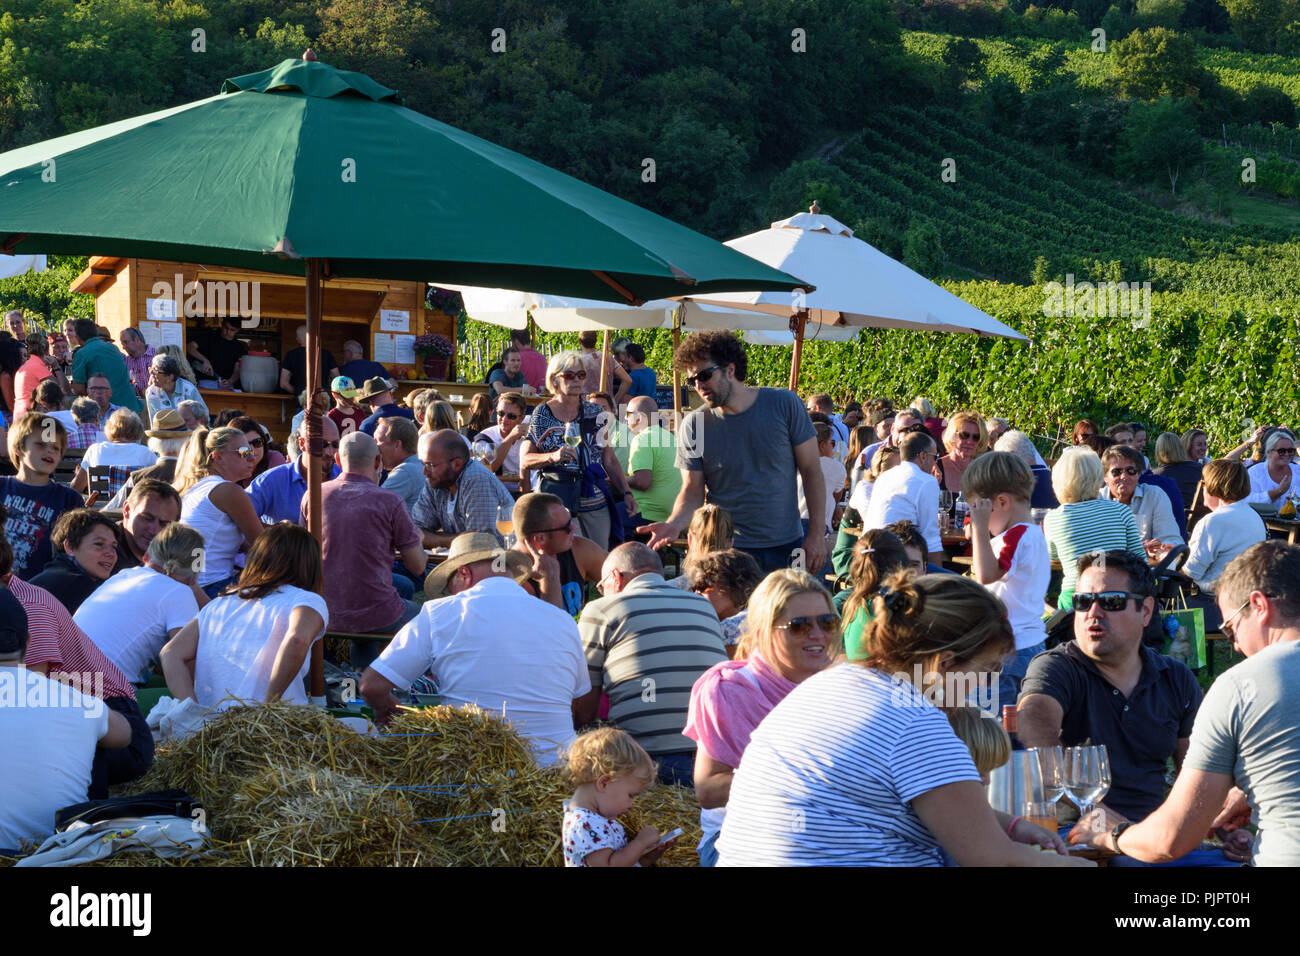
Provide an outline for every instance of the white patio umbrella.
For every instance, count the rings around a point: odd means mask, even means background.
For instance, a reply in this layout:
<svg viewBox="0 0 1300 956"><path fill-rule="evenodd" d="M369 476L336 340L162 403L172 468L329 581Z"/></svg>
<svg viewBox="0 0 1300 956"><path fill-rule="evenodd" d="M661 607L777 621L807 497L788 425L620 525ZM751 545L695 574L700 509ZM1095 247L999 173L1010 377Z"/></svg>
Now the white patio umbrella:
<svg viewBox="0 0 1300 956"><path fill-rule="evenodd" d="M795 317L794 342L790 387L795 389L807 323L834 328L887 328L980 334L1028 340L1024 336L936 285L853 235L853 230L821 211L815 202L809 211L772 224L771 228L727 241L725 245L816 285L815 291L808 293L741 292L704 294L688 298L697 303L758 310L773 316Z"/></svg>
<svg viewBox="0 0 1300 956"><path fill-rule="evenodd" d="M40 272L47 268L47 259L45 255L0 255L0 279L6 279L22 275L29 271Z"/></svg>

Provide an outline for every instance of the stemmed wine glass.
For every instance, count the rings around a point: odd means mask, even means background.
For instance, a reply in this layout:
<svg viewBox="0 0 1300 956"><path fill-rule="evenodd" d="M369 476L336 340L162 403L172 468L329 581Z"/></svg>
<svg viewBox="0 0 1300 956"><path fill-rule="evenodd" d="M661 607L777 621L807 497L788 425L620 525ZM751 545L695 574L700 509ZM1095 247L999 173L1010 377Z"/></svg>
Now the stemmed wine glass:
<svg viewBox="0 0 1300 956"><path fill-rule="evenodd" d="M1046 801L1057 803L1066 792L1064 747L1060 746L1031 748L1028 752L1038 757Z"/></svg>
<svg viewBox="0 0 1300 956"><path fill-rule="evenodd" d="M510 547L514 545L513 526L513 518L512 509L504 505L500 505L497 510L496 523L496 529L506 543L506 547Z"/></svg>
<svg viewBox="0 0 1300 956"><path fill-rule="evenodd" d="M582 440L578 423L576 420L565 424L563 441L576 451Z"/></svg>
<svg viewBox="0 0 1300 956"><path fill-rule="evenodd" d="M939 500L940 507L944 510L951 512L954 502L953 492L941 490Z"/></svg>
<svg viewBox="0 0 1300 956"><path fill-rule="evenodd" d="M1111 774L1106 746L1069 747L1065 752L1065 769L1064 780L1067 796L1078 808L1081 816L1087 814L1109 791L1111 784Z"/></svg>

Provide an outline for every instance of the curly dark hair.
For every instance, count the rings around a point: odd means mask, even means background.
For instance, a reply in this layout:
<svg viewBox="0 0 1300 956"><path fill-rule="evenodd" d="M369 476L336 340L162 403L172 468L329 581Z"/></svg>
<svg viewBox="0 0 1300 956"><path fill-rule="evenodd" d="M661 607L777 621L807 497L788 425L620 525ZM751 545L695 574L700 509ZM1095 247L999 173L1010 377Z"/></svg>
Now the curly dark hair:
<svg viewBox="0 0 1300 956"><path fill-rule="evenodd" d="M693 365L703 362L724 367L729 364L734 364L736 381L745 381L747 373L747 356L742 341L734 332L724 329L715 329L692 333L683 340L674 359L675 368L680 372L689 373Z"/></svg>

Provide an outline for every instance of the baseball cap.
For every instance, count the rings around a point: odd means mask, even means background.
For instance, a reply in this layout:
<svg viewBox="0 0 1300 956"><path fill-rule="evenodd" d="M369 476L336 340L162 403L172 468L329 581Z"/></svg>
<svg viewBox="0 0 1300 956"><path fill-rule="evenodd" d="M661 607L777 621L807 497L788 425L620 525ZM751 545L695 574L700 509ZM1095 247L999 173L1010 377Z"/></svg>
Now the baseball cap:
<svg viewBox="0 0 1300 956"><path fill-rule="evenodd" d="M335 377L332 381L330 391L340 394L347 398L351 398L355 396L356 392L356 386L353 380L347 376L340 375Z"/></svg>

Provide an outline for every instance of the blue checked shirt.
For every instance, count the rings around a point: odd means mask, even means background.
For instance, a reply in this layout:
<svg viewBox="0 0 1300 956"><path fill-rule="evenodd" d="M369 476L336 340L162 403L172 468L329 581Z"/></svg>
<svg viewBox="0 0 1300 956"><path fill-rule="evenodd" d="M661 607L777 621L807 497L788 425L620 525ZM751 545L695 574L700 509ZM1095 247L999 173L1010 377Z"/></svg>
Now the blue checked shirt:
<svg viewBox="0 0 1300 956"><path fill-rule="evenodd" d="M416 525L423 530L453 534L469 532L489 532L502 541L495 527L499 507L505 507L509 513L513 508L514 499L501 481L479 461L470 461L462 472L456 485L449 489L431 489L427 481L411 514Z"/></svg>

